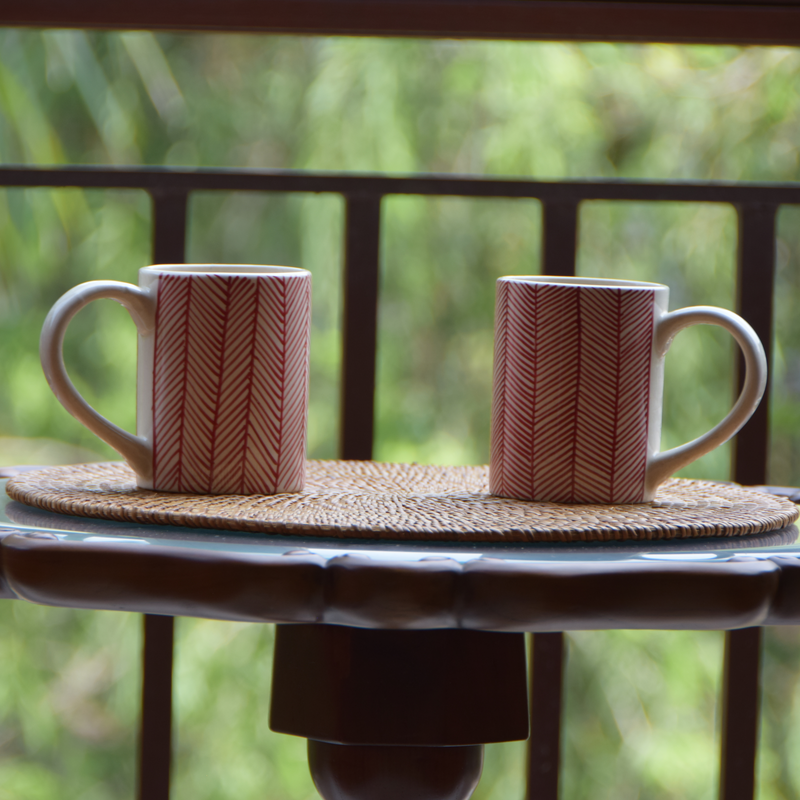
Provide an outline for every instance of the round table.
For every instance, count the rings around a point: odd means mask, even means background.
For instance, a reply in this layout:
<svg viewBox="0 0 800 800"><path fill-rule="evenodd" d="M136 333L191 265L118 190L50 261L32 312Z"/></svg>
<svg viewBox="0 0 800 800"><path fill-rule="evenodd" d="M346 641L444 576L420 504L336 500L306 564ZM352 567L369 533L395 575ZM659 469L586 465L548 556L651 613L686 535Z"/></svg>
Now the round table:
<svg viewBox="0 0 800 800"><path fill-rule="evenodd" d="M636 542L503 544L399 541L274 535L135 524L67 516L31 508L2 496L0 511L4 595L50 605L278 624L270 721L274 730L308 737L311 772L324 798L412 798L439 800L469 797L478 781L483 743L526 738L528 731L524 633L616 628L717 630L800 623L800 548L795 527L737 538Z"/></svg>

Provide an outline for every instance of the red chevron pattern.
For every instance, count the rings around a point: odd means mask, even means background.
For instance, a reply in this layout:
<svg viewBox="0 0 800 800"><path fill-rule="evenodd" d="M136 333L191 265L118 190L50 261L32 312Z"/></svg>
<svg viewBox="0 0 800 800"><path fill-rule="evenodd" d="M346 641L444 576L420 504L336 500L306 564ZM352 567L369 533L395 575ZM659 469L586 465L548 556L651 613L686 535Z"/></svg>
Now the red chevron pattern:
<svg viewBox="0 0 800 800"><path fill-rule="evenodd" d="M655 296L652 290L502 280L498 282L496 320L490 490L501 496L565 503L623 503L643 501L647 451L651 355Z"/></svg>
<svg viewBox="0 0 800 800"><path fill-rule="evenodd" d="M154 489L164 491L221 494L269 494L303 489L305 474L305 438L307 407L310 275L260 275L254 278L235 275L164 274L159 276L154 365L153 434Z"/></svg>

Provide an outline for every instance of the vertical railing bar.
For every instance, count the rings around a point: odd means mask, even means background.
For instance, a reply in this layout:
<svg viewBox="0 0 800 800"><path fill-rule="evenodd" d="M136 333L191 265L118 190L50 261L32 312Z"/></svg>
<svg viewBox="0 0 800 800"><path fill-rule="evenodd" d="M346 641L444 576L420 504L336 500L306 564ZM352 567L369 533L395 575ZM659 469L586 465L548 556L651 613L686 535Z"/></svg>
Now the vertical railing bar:
<svg viewBox="0 0 800 800"><path fill-rule="evenodd" d="M751 324L764 345L768 364L771 364L776 243L776 217L778 205L743 205L738 208L738 241L737 312ZM767 465L769 441L769 383L765 395L756 411L734 440L734 481L747 485L765 484L767 480ZM742 385L744 364L741 355L738 360L737 387Z"/></svg>
<svg viewBox="0 0 800 800"><path fill-rule="evenodd" d="M527 783L526 800L557 800L560 762L560 739L564 658L564 641L562 633L541 633L532 635L530 673L530 719L531 731L528 743ZM542 274L568 277L576 275L576 267L579 203L575 201L542 202Z"/></svg>
<svg viewBox="0 0 800 800"><path fill-rule="evenodd" d="M758 746L761 640L761 628L726 631L723 673L722 706L722 731L719 800L752 800L755 793L755 772ZM771 364L775 273L777 204L748 204L738 206L737 289L737 312L752 325L764 346L768 364ZM769 439L769 384L759 407L735 439L733 461L734 480L745 485L763 484L767 482ZM744 362L740 354L737 361L737 387L742 387Z"/></svg>
<svg viewBox="0 0 800 800"><path fill-rule="evenodd" d="M577 238L578 234L578 201L565 201L553 202L542 202L542 274L554 276L574 276L576 272Z"/></svg>
<svg viewBox="0 0 800 800"><path fill-rule="evenodd" d="M137 800L168 800L170 791L171 746L172 732L172 685L174 617L145 614L143 618L143 648L142 711L139 735L139 762Z"/></svg>
<svg viewBox="0 0 800 800"><path fill-rule="evenodd" d="M174 638L174 618L167 616L143 615L142 674L142 691L139 739L137 800L169 800L172 745L172 685ZM151 196L153 201L153 263L185 263L188 194L180 191L154 190Z"/></svg>
<svg viewBox="0 0 800 800"><path fill-rule="evenodd" d="M529 682L530 733L527 749L527 783L526 800L557 800L559 788L562 690L564 663L564 633L535 633L531 638L531 655L529 667Z"/></svg>
<svg viewBox="0 0 800 800"><path fill-rule="evenodd" d="M180 264L185 262L187 222L188 195L185 191L160 189L152 191L151 195L153 202L153 264Z"/></svg>
<svg viewBox="0 0 800 800"><path fill-rule="evenodd" d="M719 800L753 800L755 792L755 772L758 741L760 697L759 677L761 653L761 627L726 631L722 697L722 733Z"/></svg>
<svg viewBox="0 0 800 800"><path fill-rule="evenodd" d="M377 337L377 313L379 272L381 195L354 195L346 197L346 218L343 298L343 325L340 427L340 457L344 459L370 460L372 456L373 440Z"/></svg>

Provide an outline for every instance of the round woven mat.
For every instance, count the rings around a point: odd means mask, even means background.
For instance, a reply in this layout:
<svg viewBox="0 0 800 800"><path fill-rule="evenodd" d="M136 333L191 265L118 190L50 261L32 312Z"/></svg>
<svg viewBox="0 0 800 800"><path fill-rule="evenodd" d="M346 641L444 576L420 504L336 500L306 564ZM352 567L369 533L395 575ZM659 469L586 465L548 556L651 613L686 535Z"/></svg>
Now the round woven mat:
<svg viewBox="0 0 800 800"><path fill-rule="evenodd" d="M635 505L564 505L510 500L488 494L488 467L449 467L346 461L308 461L306 489L301 493L270 496L216 496L161 493L136 489L133 472L122 463L100 463L48 468L19 475L7 482L8 495L23 503L57 513L129 522L255 532L374 539L446 541L527 542L641 540L747 535L785 528L798 518L798 508L788 500L736 485L679 479L665 481L654 502Z"/></svg>

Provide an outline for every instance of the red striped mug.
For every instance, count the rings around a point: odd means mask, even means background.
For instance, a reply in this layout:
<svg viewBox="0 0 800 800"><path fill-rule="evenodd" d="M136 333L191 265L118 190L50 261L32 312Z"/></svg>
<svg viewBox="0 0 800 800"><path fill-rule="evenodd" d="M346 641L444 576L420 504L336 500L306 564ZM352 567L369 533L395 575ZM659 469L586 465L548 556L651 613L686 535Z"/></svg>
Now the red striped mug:
<svg viewBox="0 0 800 800"><path fill-rule="evenodd" d="M728 440L745 424L757 406L766 387L767 367L763 347L753 329L739 316L721 308L702 306L667 312L669 288L661 284L616 280L527 276L500 278L497 283L490 472L490 491L498 496L561 503L636 504L652 500L659 485L676 471ZM687 326L704 323L721 326L732 334L745 354L746 374L740 396L728 415L706 434L677 448L660 453L664 358L674 336Z"/></svg>
<svg viewBox="0 0 800 800"><path fill-rule="evenodd" d="M148 266L139 271L139 286L113 281L92 281L73 288L55 303L44 324L39 347L44 373L57 398L72 415L121 454L136 473L138 487L159 491L207 494L270 494L301 491L304 487L307 412L311 274L305 270L287 267L236 265L193 264ZM70 320L83 306L98 298L113 298L128 310L138 329L137 436L118 427L91 408L75 389L65 370L62 353L63 338Z"/></svg>

